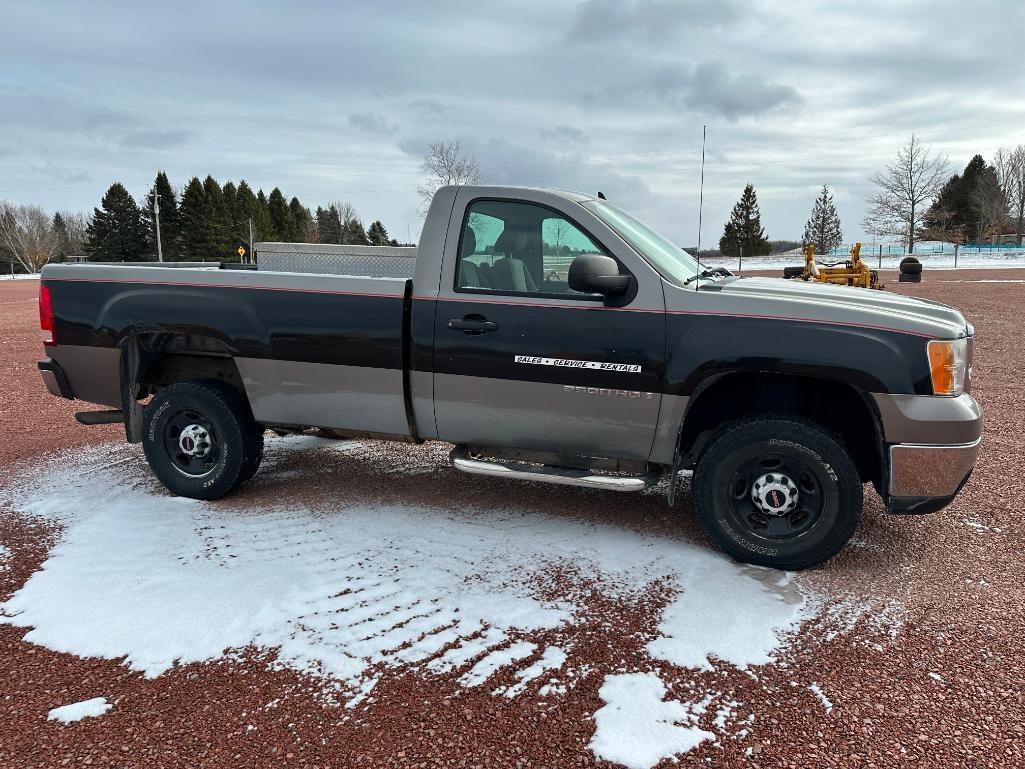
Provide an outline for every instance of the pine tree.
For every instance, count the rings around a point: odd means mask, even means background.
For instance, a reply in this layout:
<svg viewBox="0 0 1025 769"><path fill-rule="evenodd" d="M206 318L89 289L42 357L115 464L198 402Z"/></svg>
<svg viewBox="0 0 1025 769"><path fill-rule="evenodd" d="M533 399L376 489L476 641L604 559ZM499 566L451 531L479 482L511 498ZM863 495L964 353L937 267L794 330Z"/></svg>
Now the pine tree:
<svg viewBox="0 0 1025 769"><path fill-rule="evenodd" d="M810 243L814 245L814 251L818 254L825 254L842 243L842 233L840 220L827 185L823 185L819 196L816 200L810 217L806 224L802 241L802 246L806 246Z"/></svg>
<svg viewBox="0 0 1025 769"><path fill-rule="evenodd" d="M279 188L275 187L270 194L268 200L268 207L275 234L275 240L282 242L291 242L294 229L294 224L289 206Z"/></svg>
<svg viewBox="0 0 1025 769"><path fill-rule="evenodd" d="M342 243L353 245L369 245L370 243L361 221L358 217L353 217L348 223L343 226Z"/></svg>
<svg viewBox="0 0 1025 769"><path fill-rule="evenodd" d="M741 197L732 210L730 219L724 227L724 233L719 242L720 251L725 255L732 256L738 255L743 248L743 256L768 255L772 250L760 221L760 213L756 195L753 185L749 183L745 187Z"/></svg>
<svg viewBox="0 0 1025 769"><path fill-rule="evenodd" d="M331 204L326 211L326 223L327 229L326 238L322 237L320 242L325 243L342 244L343 226L337 205Z"/></svg>
<svg viewBox="0 0 1025 769"><path fill-rule="evenodd" d="M110 187L102 199L100 208L95 208L92 220L86 230L87 237L84 249L92 261L147 261L146 232L138 205L122 184L116 181Z"/></svg>
<svg viewBox="0 0 1025 769"><path fill-rule="evenodd" d="M154 209L155 197L159 194L161 249L165 261L174 261L180 258L181 223L176 194L164 171L159 171L142 207L141 216L146 229L148 253L156 260L157 250L156 226Z"/></svg>
<svg viewBox="0 0 1025 769"><path fill-rule="evenodd" d="M182 193L179 207L181 231L182 258L187 261L203 260L207 245L205 241L206 222L208 218L208 213L203 184L197 177L193 177L188 183Z"/></svg>
<svg viewBox="0 0 1025 769"><path fill-rule="evenodd" d="M57 246L51 262L58 262L65 261L70 254L71 248L70 238L64 218L59 211L54 214L51 224L57 243Z"/></svg>
<svg viewBox="0 0 1025 769"><path fill-rule="evenodd" d="M204 259L219 261L227 261L237 257L233 244L233 224L229 216L226 201L223 190L217 181L208 175L203 183L208 214L204 229L204 237L206 245L206 255Z"/></svg>
<svg viewBox="0 0 1025 769"><path fill-rule="evenodd" d="M256 197L257 201L253 213L254 238L258 241L268 241L276 239L274 224L270 212L268 198L260 188Z"/></svg>
<svg viewBox="0 0 1025 769"><path fill-rule="evenodd" d="M289 242L315 242L316 231L310 211L301 204L297 197L293 197L289 204L289 209L291 221L291 229L289 235Z"/></svg>
<svg viewBox="0 0 1025 769"><path fill-rule="evenodd" d="M328 244L337 244L341 242L342 224L336 207L333 204L326 209L318 206L316 213L316 225L318 242Z"/></svg>
<svg viewBox="0 0 1025 769"><path fill-rule="evenodd" d="M238 249L241 245L249 252L248 235L248 214L242 211L239 190L230 179L224 185L222 189L225 213L226 229L225 228L226 244L231 256L224 258L233 261L239 260Z"/></svg>
<svg viewBox="0 0 1025 769"><path fill-rule="evenodd" d="M981 217L977 205L977 191L984 186L997 184L996 170L977 154L967 164L962 174L954 174L946 183L924 216L924 235L932 235L940 237L951 237L951 233L961 233L968 243L977 242L981 235L980 228Z"/></svg>
<svg viewBox="0 0 1025 769"><path fill-rule="evenodd" d="M369 241L370 245L379 246L386 246L390 244L390 240L386 229L380 220L375 220L370 226L367 232L367 237Z"/></svg>

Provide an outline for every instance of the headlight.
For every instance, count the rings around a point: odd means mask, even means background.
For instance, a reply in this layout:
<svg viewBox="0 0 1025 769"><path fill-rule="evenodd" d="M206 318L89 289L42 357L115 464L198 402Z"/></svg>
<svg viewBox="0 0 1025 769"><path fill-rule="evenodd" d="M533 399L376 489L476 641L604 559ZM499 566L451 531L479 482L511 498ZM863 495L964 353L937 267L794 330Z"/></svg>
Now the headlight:
<svg viewBox="0 0 1025 769"><path fill-rule="evenodd" d="M930 370L934 394L941 395L960 395L964 390L967 369L968 341L965 337L957 340L947 341L929 341L927 347Z"/></svg>

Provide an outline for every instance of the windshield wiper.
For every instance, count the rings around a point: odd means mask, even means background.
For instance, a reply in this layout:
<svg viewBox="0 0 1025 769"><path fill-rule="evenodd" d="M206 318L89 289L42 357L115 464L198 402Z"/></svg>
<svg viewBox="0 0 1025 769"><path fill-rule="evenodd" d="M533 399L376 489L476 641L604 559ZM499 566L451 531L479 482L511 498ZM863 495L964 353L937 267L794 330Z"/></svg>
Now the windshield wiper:
<svg viewBox="0 0 1025 769"><path fill-rule="evenodd" d="M734 274L728 269L720 267L716 267L711 269L705 269L688 278L684 281L683 285L688 285L694 281L703 278L726 277L732 277Z"/></svg>

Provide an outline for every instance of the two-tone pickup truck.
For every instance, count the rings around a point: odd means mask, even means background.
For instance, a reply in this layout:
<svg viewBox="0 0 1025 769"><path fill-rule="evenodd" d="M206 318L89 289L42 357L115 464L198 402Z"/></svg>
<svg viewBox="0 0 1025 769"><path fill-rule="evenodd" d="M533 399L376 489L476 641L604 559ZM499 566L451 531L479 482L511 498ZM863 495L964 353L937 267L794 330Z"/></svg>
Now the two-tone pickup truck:
<svg viewBox="0 0 1025 769"><path fill-rule="evenodd" d="M642 490L671 472L670 498L680 469L693 469L693 506L708 532L725 551L741 560L787 569L819 564L840 550L855 529L863 504L863 483L871 481L892 513L926 513L945 507L968 479L981 444L981 411L969 393L973 329L954 308L888 293L730 274L705 268L681 249L604 198L543 189L474 186L442 188L433 200L407 277L375 277L376 258L338 274L85 265L45 267L39 292L47 359L38 364L51 393L113 408L78 414L81 422L124 421L128 441L141 442L155 475L175 494L208 500L227 494L252 477L261 461L264 432L324 428L339 436L367 435L404 441L440 440L454 444L452 464L465 472L622 491Z"/></svg>

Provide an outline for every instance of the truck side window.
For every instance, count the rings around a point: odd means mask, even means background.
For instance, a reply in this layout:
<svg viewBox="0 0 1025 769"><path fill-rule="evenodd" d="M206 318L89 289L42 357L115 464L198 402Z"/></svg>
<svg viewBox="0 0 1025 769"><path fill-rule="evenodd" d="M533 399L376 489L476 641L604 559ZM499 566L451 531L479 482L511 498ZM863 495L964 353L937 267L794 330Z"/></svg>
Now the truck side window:
<svg viewBox="0 0 1025 769"><path fill-rule="evenodd" d="M581 253L607 253L574 224L551 209L528 203L485 200L474 202L469 208L461 235L455 288L474 292L489 291L505 294L544 294L590 296L570 289L567 282L570 262Z"/></svg>

